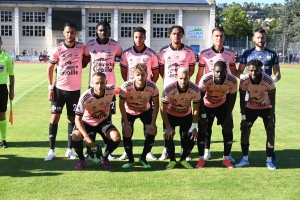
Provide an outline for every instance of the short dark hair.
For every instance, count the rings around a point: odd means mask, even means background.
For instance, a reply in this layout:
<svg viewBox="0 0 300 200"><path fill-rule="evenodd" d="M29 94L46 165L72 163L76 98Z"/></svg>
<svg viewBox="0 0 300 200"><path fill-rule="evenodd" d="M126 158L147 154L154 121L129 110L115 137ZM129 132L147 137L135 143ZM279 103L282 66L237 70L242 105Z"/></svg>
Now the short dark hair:
<svg viewBox="0 0 300 200"><path fill-rule="evenodd" d="M227 67L225 62L223 61L217 61L214 65L214 70L215 68L215 67L219 67L225 69L223 70L227 70Z"/></svg>
<svg viewBox="0 0 300 200"><path fill-rule="evenodd" d="M67 27L70 27L75 29L76 31L77 29L77 28L75 24L71 22L68 22L64 24L64 30L66 26Z"/></svg>
<svg viewBox="0 0 300 200"><path fill-rule="evenodd" d="M263 64L260 60L252 59L254 60L250 60L247 64L248 67L252 65L260 68L264 65Z"/></svg>
<svg viewBox="0 0 300 200"><path fill-rule="evenodd" d="M221 33L225 34L225 32L223 28L221 27L216 27L212 30L212 34L216 31L223 32Z"/></svg>
<svg viewBox="0 0 300 200"><path fill-rule="evenodd" d="M102 25L103 26L107 26L109 29L110 31L111 29L110 23L105 20L101 20L97 23L96 27L96 31L98 27Z"/></svg>
<svg viewBox="0 0 300 200"><path fill-rule="evenodd" d="M146 35L146 30L142 27L136 27L135 29L134 27L133 33L137 32L144 33L142 34Z"/></svg>
<svg viewBox="0 0 300 200"><path fill-rule="evenodd" d="M184 34L185 34L184 31L183 27L182 27L178 25L175 25L171 27L168 31L168 35L170 35L172 33L173 29L178 28L176 29L180 29L178 30L183 33Z"/></svg>
<svg viewBox="0 0 300 200"><path fill-rule="evenodd" d="M260 27L260 28L254 30L253 34L257 33L266 34L265 30Z"/></svg>
<svg viewBox="0 0 300 200"><path fill-rule="evenodd" d="M92 77L97 76L99 76L103 78L106 78L106 75L104 73L100 72L95 72L92 76Z"/></svg>

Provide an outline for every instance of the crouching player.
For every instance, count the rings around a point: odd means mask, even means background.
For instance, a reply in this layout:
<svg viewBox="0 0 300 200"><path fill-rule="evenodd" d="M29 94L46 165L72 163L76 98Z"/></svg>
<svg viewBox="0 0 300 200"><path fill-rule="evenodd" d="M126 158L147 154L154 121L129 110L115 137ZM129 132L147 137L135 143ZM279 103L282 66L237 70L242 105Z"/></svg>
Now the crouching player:
<svg viewBox="0 0 300 200"><path fill-rule="evenodd" d="M215 62L215 64L212 72L209 73L202 77L199 85L201 92L200 110L201 116L198 123L199 127L198 132L198 145L199 161L195 168L202 168L205 163L204 157L205 139L205 134L211 134L213 122L215 117L217 118L217 124L222 126L223 144L224 142L223 160L222 164L228 168L234 168L229 159L231 150L233 137L233 126L232 111L235 104L237 92L237 81L235 76L231 74L227 73L226 67L226 63L222 61Z"/></svg>
<svg viewBox="0 0 300 200"><path fill-rule="evenodd" d="M258 117L262 117L267 137L266 152L267 156L266 165L270 170L276 170L276 168L272 162L272 157L274 148L275 132L275 96L276 90L275 85L272 79L268 74L262 73L262 62L258 60L252 60L247 63L248 70L248 74L243 77L240 82L240 107L242 116L241 127L241 147L243 156L241 162L235 165L237 167L241 167L249 165L248 157L249 153L249 137L251 128ZM249 99L246 105L245 101L245 96L247 91L249 94Z"/></svg>
<svg viewBox="0 0 300 200"><path fill-rule="evenodd" d="M93 148L95 143L96 133L99 133L102 137L107 139L108 141L105 151L103 154L101 162L104 168L110 168L111 166L109 162L108 157L118 146L121 138L120 134L116 128L109 119L110 105L113 98L116 92L115 85L106 85L106 75L101 72L95 72L92 77L92 81L93 87L84 92L81 96L77 105L76 111L75 124L73 131L72 137L73 143L73 147L79 158L79 160L75 167L75 169L79 170L83 169L86 161L84 156L83 149L83 139L85 139L88 148Z"/></svg>
<svg viewBox="0 0 300 200"><path fill-rule="evenodd" d="M176 165L175 152L175 148L173 138L175 134L175 127L179 125L180 129L181 138L183 141L183 151L180 158L180 164L185 168L189 169L194 168L186 161L186 157L191 153L197 139L198 134L196 130L197 126L199 107L200 97L201 99L200 90L197 85L189 81L189 70L182 67L177 70L177 80L166 87L163 92L161 109L161 113L164 124L165 132L165 140L166 150L170 158L170 161L166 168L167 169L173 169ZM193 100L193 114L191 108L191 103Z"/></svg>
<svg viewBox="0 0 300 200"><path fill-rule="evenodd" d="M133 72L134 80L130 81L126 81L121 87L120 94L119 106L122 117L122 128L124 148L129 160L127 163L122 166L122 168L129 168L134 165L133 148L132 140L134 125L135 120L139 117L144 125L146 134L143 151L139 160L140 164L145 168L151 168L151 167L146 160L146 155L151 151L157 131L156 122L159 106L159 91L157 87L153 81L147 80L147 65L140 63L134 66ZM153 112L149 101L151 97L154 104Z"/></svg>

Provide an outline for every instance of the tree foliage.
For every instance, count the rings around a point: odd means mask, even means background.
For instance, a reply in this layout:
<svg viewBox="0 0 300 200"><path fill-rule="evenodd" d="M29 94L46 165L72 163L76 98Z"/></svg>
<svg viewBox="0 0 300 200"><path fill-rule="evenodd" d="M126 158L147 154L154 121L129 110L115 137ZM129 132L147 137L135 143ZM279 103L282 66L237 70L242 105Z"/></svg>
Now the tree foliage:
<svg viewBox="0 0 300 200"><path fill-rule="evenodd" d="M252 33L252 26L248 21L247 15L245 10L243 10L241 6L238 4L236 4L231 7L223 11L222 14L224 16L224 20L221 22L221 26L224 28L226 36L229 37L241 37L250 36Z"/></svg>

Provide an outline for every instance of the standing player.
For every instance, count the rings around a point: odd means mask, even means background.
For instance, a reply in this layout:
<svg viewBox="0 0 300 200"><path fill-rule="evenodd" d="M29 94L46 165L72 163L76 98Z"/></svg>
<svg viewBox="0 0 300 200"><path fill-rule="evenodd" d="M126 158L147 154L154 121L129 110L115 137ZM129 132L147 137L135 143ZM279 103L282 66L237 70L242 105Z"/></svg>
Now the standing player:
<svg viewBox="0 0 300 200"><path fill-rule="evenodd" d="M249 61L254 59L259 60L263 63L262 70L262 71L270 76L272 76L272 70L274 75L272 78L274 83L275 83L281 79L281 75L280 71L279 60L276 52L273 51L265 47L265 43L267 39L266 32L261 28L254 30L253 40L255 44L255 47L251 49L245 51L242 55L240 63L238 69L236 73L236 77L241 78L244 76L243 72L246 66ZM273 162L279 162L274 151L273 158ZM246 94L246 101L248 101L248 94Z"/></svg>
<svg viewBox="0 0 300 200"><path fill-rule="evenodd" d="M120 57L122 53L122 49L119 43L113 39L109 38L109 33L110 35L111 28L110 24L106 21L101 20L101 21L97 23L96 28L97 36L95 39L91 40L86 44L84 56L83 61L83 67L86 67L90 61L89 83L89 87L92 87L92 75L96 72L101 72L106 75L107 83L115 85L116 83L115 75L114 71L115 59L116 57ZM115 107L116 102L116 98L114 97L111 103L110 118L111 122L111 114L115 114L116 110ZM109 159L115 159L111 154ZM106 145L106 138L103 139Z"/></svg>
<svg viewBox="0 0 300 200"><path fill-rule="evenodd" d="M107 146L105 151L102 156L103 158L101 162L104 168L110 168L111 166L108 160L108 156L118 147L121 138L120 134L116 128L111 122L109 118L110 108L110 104L116 92L114 85L107 85L106 77L104 73L100 72L95 72L92 77L92 81L93 87L84 92L81 96L78 102L78 105L76 109L76 116L75 121L76 125L74 129L72 137L75 151L80 159L74 168L78 170L82 170L86 162L83 152L83 139L85 138L88 148L93 148L94 146L96 135L94 134L98 133L103 137L101 138L106 138L107 142L106 141Z"/></svg>
<svg viewBox="0 0 300 200"><path fill-rule="evenodd" d="M159 74L158 61L156 53L150 48L145 45L144 43L146 39L146 30L141 27L137 27L133 30L133 34L134 46L127 49L122 53L121 62L120 60L121 73L124 81L129 81L134 80L134 70L133 70L136 64L141 63L145 64L147 67L147 80L152 80L155 84L159 76ZM151 153L153 152L149 152L146 157L150 159L151 160L157 160L157 158ZM128 157L125 151L120 158L119 159L119 160L123 160L127 158L129 158ZM151 99L150 98L150 103L152 103Z"/></svg>
<svg viewBox="0 0 300 200"><path fill-rule="evenodd" d="M159 72L163 80L163 87L166 88L166 86L172 83L177 81L177 70L181 67L187 68L189 71L189 77L193 76L195 65L195 58L193 50L188 46L187 46L182 43L182 39L184 35L184 29L180 26L176 25L169 28L168 34L171 39L171 44L165 46L160 50L159 55ZM163 160L167 159L168 155L166 152L166 148L164 148L162 156L158 159ZM189 156L187 160L190 160ZM181 145L183 148L182 144Z"/></svg>
<svg viewBox="0 0 300 200"><path fill-rule="evenodd" d="M10 55L1 50L2 44L3 44L1 36L0 37L0 124L1 140L2 142L0 144L2 148L8 148L8 146L6 141L7 125L6 115L8 99L13 100L14 96L14 86L15 82L14 75L14 64ZM9 76L9 91L7 88L7 80Z"/></svg>
<svg viewBox="0 0 300 200"><path fill-rule="evenodd" d="M198 163L196 167L201 168L205 165L204 149L205 137L206 133L211 133L213 123L215 116L217 119L217 124L222 126L223 143L224 143L223 164L228 168L233 168L229 158L231 150L233 138L233 126L232 111L235 104L237 91L237 81L235 76L227 72L226 68L226 63L222 61L217 61L214 66L213 71L205 75L201 78L199 86L201 91L200 111L201 115L199 119L198 126L199 124L198 133L198 145L199 159Z"/></svg>
<svg viewBox="0 0 300 200"><path fill-rule="evenodd" d="M184 167L189 169L193 168L186 160L186 158L191 152L197 139L198 134L196 129L197 125L199 108L200 96L200 90L197 85L189 81L189 72L187 68L182 67L177 70L177 81L170 84L164 89L162 98L161 113L164 124L165 130L165 142L166 150L170 158L170 161L166 168L167 169L173 169L176 165L175 152L175 148L173 138L175 134L175 127L178 126L180 127L180 136L183 149L180 159L180 164ZM191 107L191 103L193 100L193 113Z"/></svg>
<svg viewBox="0 0 300 200"><path fill-rule="evenodd" d="M59 120L65 103L67 108L68 128L68 147L67 151L65 155L71 159L76 159L76 157L72 151L72 131L75 124L75 113L76 105L80 96L81 83L82 77L82 61L84 50L84 44L80 42L75 41L76 35L77 33L75 24L71 23L65 23L64 28L63 34L65 37L65 41L59 44L53 48L49 59L49 63L47 71L48 87L48 98L51 103L51 116L50 120L49 131L50 149L45 161L49 161L56 157L55 148L55 144ZM55 65L57 65L56 71L57 70L55 82L53 88L53 73Z"/></svg>
<svg viewBox="0 0 300 200"><path fill-rule="evenodd" d="M199 66L195 84L199 85L199 82L203 75L205 69L205 74L209 73L209 72L213 71L215 63L219 61L222 61L226 63L228 73L230 72L234 75L236 71L235 60L235 53L231 50L226 48L225 49L223 45L225 38L224 29L221 27L216 27L212 30L212 34L213 46L209 48L204 50L200 53ZM212 131L208 130L207 134L205 136L205 151L204 158L205 160L209 160L211 158L211 154L210 150ZM230 154L229 157L230 161L233 162L235 161Z"/></svg>
<svg viewBox="0 0 300 200"><path fill-rule="evenodd" d="M263 62L257 60L252 60L247 63L248 74L241 78L240 85L240 105L242 117L241 126L241 147L243 156L240 162L234 166L241 167L249 165L248 157L249 153L249 139L251 128L258 117L262 117L267 137L267 142L266 151L267 155L266 166L271 170L276 170L276 168L273 164L272 157L274 149L275 133L275 102L276 90L275 85L271 77L265 73L262 73ZM249 99L246 105L245 97L247 91L249 94Z"/></svg>
<svg viewBox="0 0 300 200"><path fill-rule="evenodd" d="M119 97L120 97L119 105L120 111L122 115L122 120L123 138L124 148L129 160L128 163L124 164L121 168L131 168L134 164L132 137L133 133L134 123L137 118L140 118L144 126L146 134L144 144L144 148L139 161L144 168L151 168L151 167L146 160L146 155L151 151L157 131L156 122L159 106L159 92L157 87L154 82L147 80L148 75L147 72L147 66L141 63L136 65L133 70L134 80L125 82L122 86ZM152 97L153 109L152 108L149 101Z"/></svg>

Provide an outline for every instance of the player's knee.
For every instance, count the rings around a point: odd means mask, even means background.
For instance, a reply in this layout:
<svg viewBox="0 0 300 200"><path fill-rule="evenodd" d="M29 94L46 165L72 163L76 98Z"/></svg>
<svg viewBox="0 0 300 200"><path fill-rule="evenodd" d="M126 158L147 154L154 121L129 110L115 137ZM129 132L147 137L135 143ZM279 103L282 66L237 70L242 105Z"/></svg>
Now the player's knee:
<svg viewBox="0 0 300 200"><path fill-rule="evenodd" d="M79 141L83 140L83 137L79 130L75 130L74 132L73 130L72 137L72 141Z"/></svg>
<svg viewBox="0 0 300 200"><path fill-rule="evenodd" d="M233 127L231 124L227 124L227 122L223 127L223 132L227 134L228 134L232 133Z"/></svg>
<svg viewBox="0 0 300 200"><path fill-rule="evenodd" d="M121 138L120 133L119 134L118 130L114 129L113 130L109 130L109 134L108 134L110 139L114 142L120 142Z"/></svg>

